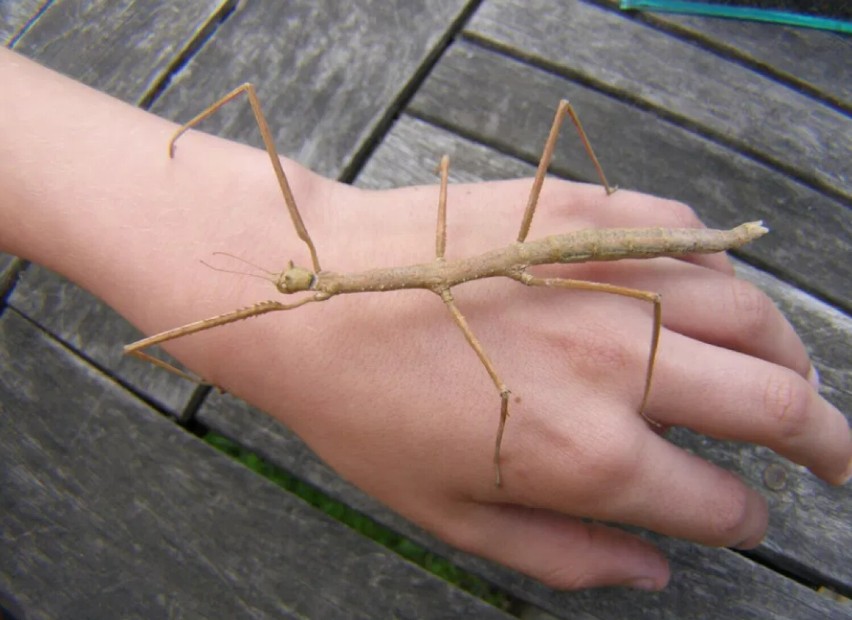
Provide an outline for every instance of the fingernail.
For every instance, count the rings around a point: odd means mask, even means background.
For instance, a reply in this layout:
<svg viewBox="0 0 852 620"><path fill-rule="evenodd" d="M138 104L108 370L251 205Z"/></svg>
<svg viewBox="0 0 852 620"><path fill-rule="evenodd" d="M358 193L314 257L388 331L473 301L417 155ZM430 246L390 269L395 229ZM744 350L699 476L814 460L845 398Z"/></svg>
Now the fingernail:
<svg viewBox="0 0 852 620"><path fill-rule="evenodd" d="M807 376L807 380L808 380L814 389L818 391L820 386L820 381L818 372L815 366L811 363L810 369Z"/></svg>
<svg viewBox="0 0 852 620"><path fill-rule="evenodd" d="M844 474L842 480L841 484L845 484L850 481L851 478L852 480L852 459L850 459L850 461Z"/></svg>
<svg viewBox="0 0 852 620"><path fill-rule="evenodd" d="M661 590L657 583L653 578L641 577L628 581L625 585L628 587L639 590L651 592Z"/></svg>

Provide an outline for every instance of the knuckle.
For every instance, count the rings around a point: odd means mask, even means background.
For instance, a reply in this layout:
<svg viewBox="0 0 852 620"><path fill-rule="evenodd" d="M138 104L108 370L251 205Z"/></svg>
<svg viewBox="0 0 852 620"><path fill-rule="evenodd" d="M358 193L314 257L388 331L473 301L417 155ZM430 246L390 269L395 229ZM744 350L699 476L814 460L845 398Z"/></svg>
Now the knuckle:
<svg viewBox="0 0 852 620"><path fill-rule="evenodd" d="M802 435L809 426L811 414L809 404L810 400L809 389L805 389L804 382L791 373L772 373L765 381L762 404L764 413L772 427L774 434L784 440L794 439Z"/></svg>
<svg viewBox="0 0 852 620"><path fill-rule="evenodd" d="M553 340L553 344L559 357L564 358L565 362L577 372L593 379L605 374L622 372L631 365L632 356L624 342L624 337L599 324L597 325L577 325L559 333Z"/></svg>
<svg viewBox="0 0 852 620"><path fill-rule="evenodd" d="M599 494L609 497L620 492L624 488L630 486L640 468L642 453L642 434L625 432L622 428L616 425L603 425L595 429L595 441L588 442L578 447L586 474L586 487L592 496Z"/></svg>
<svg viewBox="0 0 852 620"><path fill-rule="evenodd" d="M767 295L749 283L738 279L731 279L731 295L739 336L742 340L753 339L758 335L766 331L769 326L771 316L774 309L774 304Z"/></svg>
<svg viewBox="0 0 852 620"><path fill-rule="evenodd" d="M749 496L750 492L747 487L738 481L732 480L726 492L720 495L718 499L714 504L711 527L717 543L723 545L731 545L739 543L744 537L745 530L749 522L749 511L750 505Z"/></svg>
<svg viewBox="0 0 852 620"><path fill-rule="evenodd" d="M538 578L543 583L550 588L558 590L571 591L577 591L582 590L599 585L599 579L594 575L575 565L561 566L542 571Z"/></svg>

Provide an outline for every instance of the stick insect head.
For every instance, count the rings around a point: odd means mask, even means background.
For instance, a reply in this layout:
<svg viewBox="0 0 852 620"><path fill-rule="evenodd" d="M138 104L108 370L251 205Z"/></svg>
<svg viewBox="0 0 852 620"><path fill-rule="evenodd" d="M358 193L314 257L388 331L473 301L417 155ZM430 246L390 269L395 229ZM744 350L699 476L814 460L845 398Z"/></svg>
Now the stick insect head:
<svg viewBox="0 0 852 620"><path fill-rule="evenodd" d="M258 278L272 282L281 294L289 294L311 290L316 280L316 274L308 269L300 267L294 265L293 261L289 261L286 269L280 272L273 272L266 269L237 256L224 252L217 252L213 254L226 256L246 264L262 272L266 275L219 268L202 261L204 265L216 271L248 276Z"/></svg>
<svg viewBox="0 0 852 620"><path fill-rule="evenodd" d="M276 287L282 294L290 294L310 290L315 280L315 274L311 271L305 268L295 266L293 262L289 260L287 269L281 272L276 281Z"/></svg>

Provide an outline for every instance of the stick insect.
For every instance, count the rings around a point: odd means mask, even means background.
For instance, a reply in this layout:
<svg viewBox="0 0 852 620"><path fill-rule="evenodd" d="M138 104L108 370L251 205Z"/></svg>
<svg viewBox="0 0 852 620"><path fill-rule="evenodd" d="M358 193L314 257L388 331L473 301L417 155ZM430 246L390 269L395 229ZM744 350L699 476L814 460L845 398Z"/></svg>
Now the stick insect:
<svg viewBox="0 0 852 620"><path fill-rule="evenodd" d="M533 265L644 258L719 252L738 247L767 233L761 222L748 222L729 230L640 228L632 229L586 229L527 242L527 237L560 130L566 116L570 118L607 194L616 191L608 182L573 107L566 99L559 103L535 175L516 241L506 246L477 256L455 260L445 260L447 194L449 159L446 155L441 159L435 260L430 263L375 269L357 273L339 273L322 270L315 246L304 224L277 152L253 85L246 83L232 91L179 128L169 142L169 156L174 157L175 143L184 133L242 94L246 94L296 232L310 252L312 268L297 266L291 260L285 269L270 279L280 294L309 293L292 303L269 300L159 333L125 346L124 352L185 376L181 371L145 352L147 348L181 337L271 312L286 311L344 294L418 288L433 292L440 298L488 374L499 394L500 402L499 418L493 453L495 485L502 486L500 450L509 412L509 389L454 300L452 288L463 283L484 278L505 277L528 286L603 292L649 302L653 307L653 323L642 398L639 413L652 423L646 412L662 325L661 294L611 284L554 277L537 277L527 270Z"/></svg>

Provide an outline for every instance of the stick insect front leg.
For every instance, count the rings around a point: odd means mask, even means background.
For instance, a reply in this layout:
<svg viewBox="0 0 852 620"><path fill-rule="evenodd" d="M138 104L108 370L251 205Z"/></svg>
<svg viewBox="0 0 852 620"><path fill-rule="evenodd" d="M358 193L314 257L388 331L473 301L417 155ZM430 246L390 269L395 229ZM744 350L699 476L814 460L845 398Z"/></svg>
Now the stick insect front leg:
<svg viewBox="0 0 852 620"><path fill-rule="evenodd" d="M321 269L316 249L302 219L288 180L284 171L267 122L260 105L254 86L250 83L246 83L233 90L188 121L174 133L168 144L169 157L173 158L175 154L175 145L178 139L191 128L211 116L226 104L245 91L290 216L298 236L307 246L312 259L313 273L294 267L291 261L288 269L272 279L279 291L285 294L310 290L314 279ZM290 310L314 301L323 301L332 296L328 293L318 292L293 303L285 304L271 300L248 307L192 323L142 339L124 347L124 353L138 358L193 381L198 379L147 353L143 349L184 336L270 312Z"/></svg>
<svg viewBox="0 0 852 620"><path fill-rule="evenodd" d="M310 296L304 297L293 303L286 304L272 300L258 303L251 306L205 319L198 321L145 338L125 346L123 350L125 354L146 361L197 383L198 379L180 370L172 365L145 352L144 349L172 340L224 325L271 312L291 310L311 302L324 301L331 296L325 293L316 293Z"/></svg>
<svg viewBox="0 0 852 620"><path fill-rule="evenodd" d="M226 104L245 92L247 96L265 147L272 165L293 224L299 237L307 246L311 256L314 273L319 273L321 269L316 249L302 219L291 188L282 166L267 122L260 105L254 86L250 83L244 83L208 107L178 129L169 142L169 157L174 158L176 141L189 129L211 116Z"/></svg>

